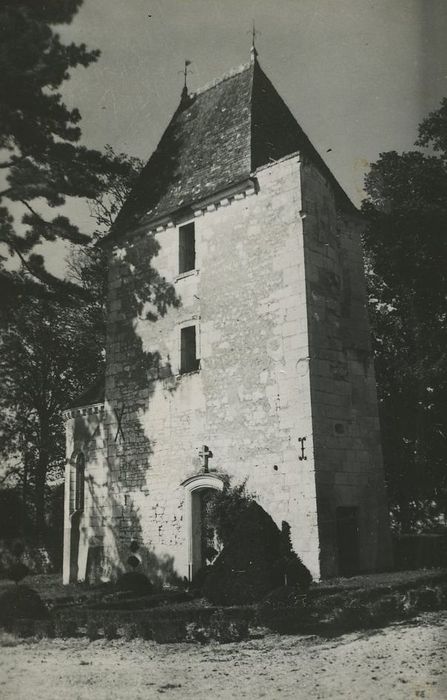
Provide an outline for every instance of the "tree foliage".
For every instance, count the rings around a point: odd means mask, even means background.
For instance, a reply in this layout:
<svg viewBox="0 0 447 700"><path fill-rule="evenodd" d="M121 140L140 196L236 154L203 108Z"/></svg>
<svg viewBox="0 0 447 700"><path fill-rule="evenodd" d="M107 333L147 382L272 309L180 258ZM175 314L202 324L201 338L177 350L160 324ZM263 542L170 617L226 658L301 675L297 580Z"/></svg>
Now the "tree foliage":
<svg viewBox="0 0 447 700"><path fill-rule="evenodd" d="M0 399L0 454L6 466L1 476L2 484L15 483L21 487L25 515L32 514L36 533L41 537L45 529L45 514L48 479L61 474L64 458L64 437L62 411L103 372L105 324L104 311L106 275L105 255L95 242L110 226L140 167L140 162L108 147L101 153L81 145L80 112L64 103L61 89L74 68L87 67L97 60L100 53L81 44L63 44L57 32L56 25L69 24L82 4L82 0L6 0L0 4L0 178L0 323L3 331L0 346L0 380L3 389ZM68 279L60 280L46 271L43 256L35 252L41 242L49 244L58 240L80 245L77 253L73 252L68 265ZM65 214L64 205L73 197L89 201L97 228L95 237L80 230Z"/></svg>
<svg viewBox="0 0 447 700"><path fill-rule="evenodd" d="M64 462L65 450L62 412L78 394L96 378L101 359L91 333L79 334L79 326L83 321L84 308L69 310L53 301L30 298L13 312L12 320L3 332L0 344L0 379L3 389L0 401L0 453L7 459L15 458L19 466L18 475L24 494L24 498L35 517L36 532L41 536L45 529L45 501L48 478L61 476Z"/></svg>
<svg viewBox="0 0 447 700"><path fill-rule="evenodd" d="M63 282L46 270L43 257L34 250L39 243L60 240L78 244L87 243L89 239L63 212L53 212L73 197L95 199L107 190L111 171L118 176L122 172L120 160L80 145L80 114L77 108L70 109L63 101L60 88L70 76L70 71L79 66L87 67L98 59L99 51L87 49L84 44L63 44L54 26L71 23L83 0L48 0L44 3L33 0L3 0L0 7L0 171L4 184L0 192L0 242L3 246L0 258L0 295L3 305L13 304L18 295L25 290L36 295L50 288L61 294L69 295L79 291L68 281ZM12 256L22 267L21 271L4 264ZM22 212L21 221L17 221L17 212Z"/></svg>
<svg viewBox="0 0 447 700"><path fill-rule="evenodd" d="M62 411L103 375L105 358L105 309L107 272L106 255L98 241L122 204L141 168L141 161L122 154L116 154L109 147L108 156L121 163L122 179L111 171L108 187L90 203L97 228L96 237L87 245L73 250L67 262L68 276L72 283L85 292L85 297L74 306L50 297L23 296L16 306L0 316L3 322L3 333L0 342L0 382L5 386L0 401L0 455L9 461L3 478L8 482L17 483L21 486L25 515L32 514L39 536L45 531L45 519L47 508L48 480L62 476L65 454L64 431ZM96 217L96 207L100 207L101 215ZM108 219L104 222L106 207L108 211Z"/></svg>
<svg viewBox="0 0 447 700"><path fill-rule="evenodd" d="M382 153L366 178L367 198L362 207L369 221L364 241L367 256L370 303L372 317L385 466L395 523L404 530L432 525L438 521L440 514L447 514L447 341L447 108L446 98L440 108L425 119L420 126L417 144L421 149L399 154L395 152Z"/></svg>
<svg viewBox="0 0 447 700"><path fill-rule="evenodd" d="M77 331L81 337L86 333L90 333L100 355L104 355L105 349L106 317L107 281L107 252L101 244L102 239L110 230L117 215L129 194L143 166L143 161L123 153L116 153L109 144L104 150L110 161L119 164L119 168L114 168L108 173L106 185L95 198L88 200L91 216L95 223L94 235L88 245L73 248L67 259L67 276L70 281L86 292L88 303L84 303L84 312Z"/></svg>
<svg viewBox="0 0 447 700"><path fill-rule="evenodd" d="M209 513L209 517L215 528L219 540L225 547L231 539L235 526L242 515L246 512L250 505L254 500L253 496L247 492L246 484L246 480L232 487L228 477L224 483L223 489L214 491L208 505Z"/></svg>

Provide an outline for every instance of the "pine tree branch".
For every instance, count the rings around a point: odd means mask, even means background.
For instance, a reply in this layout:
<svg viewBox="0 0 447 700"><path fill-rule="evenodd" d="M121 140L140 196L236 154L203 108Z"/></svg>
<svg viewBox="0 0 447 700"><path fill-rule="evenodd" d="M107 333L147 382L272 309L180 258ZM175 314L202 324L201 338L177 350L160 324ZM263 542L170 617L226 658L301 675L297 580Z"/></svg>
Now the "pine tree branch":
<svg viewBox="0 0 447 700"><path fill-rule="evenodd" d="M27 208L30 213L38 219L40 223L49 228L60 234L61 232L61 227L53 222L48 221L41 216L27 201L23 199L19 199L20 202ZM87 243L91 240L91 236L87 234L82 233L78 231L77 234L79 242L83 242ZM73 240L70 236L61 236L66 240Z"/></svg>
<svg viewBox="0 0 447 700"><path fill-rule="evenodd" d="M0 162L0 169L6 169L14 166L26 159L29 155L21 155L23 156L18 156L16 157L12 160L4 162Z"/></svg>
<svg viewBox="0 0 447 700"><path fill-rule="evenodd" d="M90 294L85 290L78 286L69 282L70 281L61 280L45 270L44 268L39 269L29 263L20 251L11 240L5 240L19 258L26 271L33 277L37 279L43 284L52 287L54 291L60 290L66 295L81 297L85 299L90 298Z"/></svg>

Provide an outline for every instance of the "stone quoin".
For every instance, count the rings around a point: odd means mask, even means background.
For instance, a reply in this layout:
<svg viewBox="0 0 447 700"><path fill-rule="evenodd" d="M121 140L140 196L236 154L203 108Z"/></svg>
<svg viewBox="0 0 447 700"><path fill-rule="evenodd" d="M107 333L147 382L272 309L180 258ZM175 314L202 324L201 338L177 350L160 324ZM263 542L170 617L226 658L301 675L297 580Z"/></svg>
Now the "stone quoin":
<svg viewBox="0 0 447 700"><path fill-rule="evenodd" d="M369 333L361 241L362 219L259 65L255 51L249 63L193 94L184 87L179 106L107 238L109 269L105 384L100 382L65 413L67 455L65 500L64 581L112 579L128 568L131 543L137 543L142 572L166 584L195 574L219 548L206 517L206 499L229 476L233 485L247 479L247 489L280 527L283 520L290 525L292 545L315 578L388 568L392 564L374 373ZM165 303L159 297L168 286L172 294ZM150 298L142 298L140 289L150 289ZM145 273L153 282L144 288Z"/></svg>

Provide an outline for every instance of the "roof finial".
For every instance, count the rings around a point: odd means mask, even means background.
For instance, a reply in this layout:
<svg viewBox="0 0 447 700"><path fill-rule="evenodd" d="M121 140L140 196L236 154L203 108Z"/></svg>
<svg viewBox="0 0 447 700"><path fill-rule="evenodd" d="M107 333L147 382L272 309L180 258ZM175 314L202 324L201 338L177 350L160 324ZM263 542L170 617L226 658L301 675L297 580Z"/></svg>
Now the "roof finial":
<svg viewBox="0 0 447 700"><path fill-rule="evenodd" d="M184 75L184 88L187 88L187 83L188 67L191 63L192 62L186 59L185 58Z"/></svg>
<svg viewBox="0 0 447 700"><path fill-rule="evenodd" d="M258 52L256 48L256 38L260 33L260 32L256 30L255 24L255 20L253 18L252 23L252 29L246 33L251 33L252 37L252 42L250 54L251 54L251 61L254 62L258 56Z"/></svg>
<svg viewBox="0 0 447 700"><path fill-rule="evenodd" d="M184 77L184 85L182 91L182 101L189 96L188 95L187 80L188 72L188 68L191 64L190 60L185 59L184 71L179 71L179 73L183 73Z"/></svg>

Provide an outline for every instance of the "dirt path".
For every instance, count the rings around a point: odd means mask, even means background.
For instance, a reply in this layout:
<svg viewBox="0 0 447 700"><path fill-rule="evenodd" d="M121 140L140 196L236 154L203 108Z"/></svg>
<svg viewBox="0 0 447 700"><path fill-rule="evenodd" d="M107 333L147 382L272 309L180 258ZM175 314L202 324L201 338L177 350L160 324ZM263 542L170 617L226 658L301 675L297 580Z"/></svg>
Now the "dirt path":
<svg viewBox="0 0 447 700"><path fill-rule="evenodd" d="M106 642L102 640L91 643L84 639L64 641L46 640L34 643L21 643L14 647L2 646L0 663L0 697L4 700L89 700L133 700L164 697L171 699L262 698L271 699L295 698L309 700L320 698L333 700L337 698L387 700L406 698L447 699L447 613L424 614L416 624L395 625L373 633L354 633L326 641L315 637L282 637L273 635L239 644L201 646L181 644L165 646L139 640Z"/></svg>

